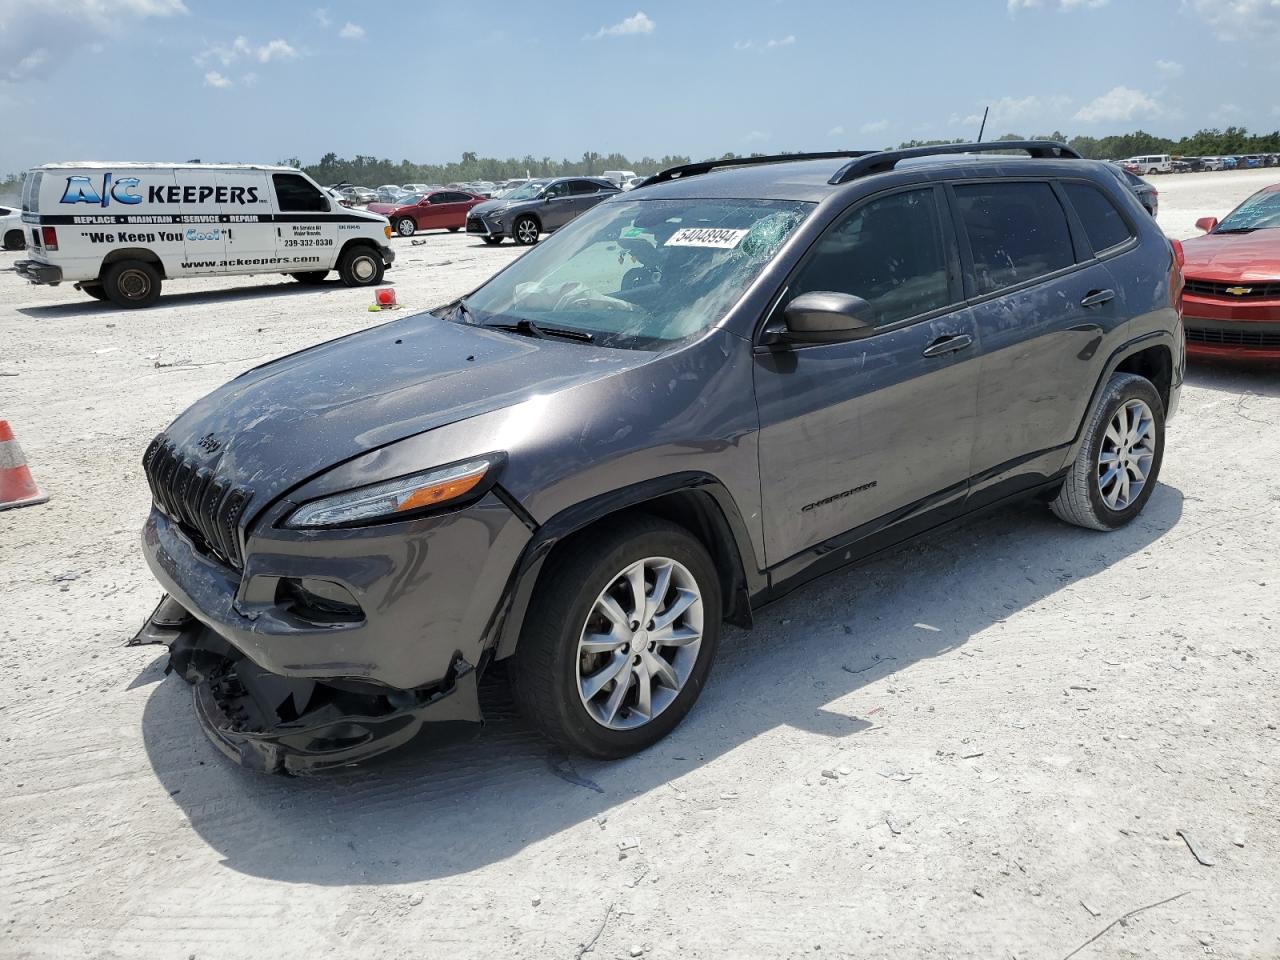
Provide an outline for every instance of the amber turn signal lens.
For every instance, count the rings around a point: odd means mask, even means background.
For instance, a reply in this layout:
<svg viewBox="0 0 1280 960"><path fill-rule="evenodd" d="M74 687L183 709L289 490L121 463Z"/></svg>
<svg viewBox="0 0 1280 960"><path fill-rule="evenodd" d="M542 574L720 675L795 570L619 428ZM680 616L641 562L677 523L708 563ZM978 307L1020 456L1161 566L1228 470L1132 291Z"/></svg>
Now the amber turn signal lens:
<svg viewBox="0 0 1280 960"><path fill-rule="evenodd" d="M488 468L487 463L485 467L473 473L436 484L420 488L408 495L396 508L397 513L425 508L460 497L472 490L483 479Z"/></svg>

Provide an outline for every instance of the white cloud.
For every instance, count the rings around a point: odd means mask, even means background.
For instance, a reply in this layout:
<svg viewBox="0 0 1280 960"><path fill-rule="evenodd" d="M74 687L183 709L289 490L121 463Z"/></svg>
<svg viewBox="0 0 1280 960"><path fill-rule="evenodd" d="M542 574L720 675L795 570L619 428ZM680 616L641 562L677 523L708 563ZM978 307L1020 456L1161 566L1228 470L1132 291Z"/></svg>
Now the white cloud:
<svg viewBox="0 0 1280 960"><path fill-rule="evenodd" d="M1004 97L989 103L988 127L998 126L1004 128L1027 123L1050 126L1058 122L1054 118L1064 112L1071 103L1070 97L1059 95L1044 97L1030 95L1023 97ZM982 123L983 113L978 111L968 115L952 114L949 121L952 125L977 126Z"/></svg>
<svg viewBox="0 0 1280 960"><path fill-rule="evenodd" d="M593 39L633 35L643 35L652 34L656 28L656 23L642 11L638 11L637 13L611 26L601 28L593 35Z"/></svg>
<svg viewBox="0 0 1280 960"><path fill-rule="evenodd" d="M743 51L755 48L755 42L751 40L747 40L745 41L735 41L734 46L733 44L735 50Z"/></svg>
<svg viewBox="0 0 1280 960"><path fill-rule="evenodd" d="M882 132L888 129L889 124L887 120L881 119L882 120L870 121L863 124L860 128L860 132L865 134Z"/></svg>
<svg viewBox="0 0 1280 960"><path fill-rule="evenodd" d="M766 48L772 48L792 46L796 43L796 37L792 34L779 39L769 39L765 45Z"/></svg>
<svg viewBox="0 0 1280 960"><path fill-rule="evenodd" d="M1228 41L1247 39L1264 40L1280 37L1280 0L1183 0L1183 9L1189 9L1208 23L1218 39Z"/></svg>
<svg viewBox="0 0 1280 960"><path fill-rule="evenodd" d="M1216 115L1233 117L1241 115L1243 111L1239 105L1230 102L1218 105L1215 111Z"/></svg>
<svg viewBox="0 0 1280 960"><path fill-rule="evenodd" d="M845 133L845 128L841 125L835 125L828 132L828 136L843 136Z"/></svg>
<svg viewBox="0 0 1280 960"><path fill-rule="evenodd" d="M216 71L207 71L204 76L204 85L215 88L222 89L232 86L233 82L231 79Z"/></svg>
<svg viewBox="0 0 1280 960"><path fill-rule="evenodd" d="M1095 9L1106 5L1110 0L1048 0L1047 5L1060 11L1067 12L1082 8ZM1007 10L1012 16L1021 10L1027 10L1046 7L1046 0L1007 0Z"/></svg>
<svg viewBox="0 0 1280 960"><path fill-rule="evenodd" d="M113 38L136 29L134 21L187 14L188 10L181 0L39 0L35 2L0 0L0 85L22 82L31 78L37 69L47 63L51 66L73 61L77 50L95 44L109 44ZM57 50L58 57L48 58L48 50Z"/></svg>
<svg viewBox="0 0 1280 960"><path fill-rule="evenodd" d="M744 141L750 143L764 141L770 139L770 134L759 130L752 130L742 138Z"/></svg>
<svg viewBox="0 0 1280 960"><path fill-rule="evenodd" d="M1162 75L1171 79L1177 78L1183 75L1185 69L1183 64L1175 61L1162 59L1156 59L1155 64L1156 68Z"/></svg>
<svg viewBox="0 0 1280 960"><path fill-rule="evenodd" d="M780 38L774 38L758 43L754 40L744 40L736 41L733 46L737 51L757 50L762 52L768 50L793 46L797 43L797 38L793 35L787 35Z"/></svg>
<svg viewBox="0 0 1280 960"><path fill-rule="evenodd" d="M1121 85L1116 87L1087 104L1075 114L1074 119L1084 123L1127 122L1141 116L1161 113L1161 107L1144 92Z"/></svg>
<svg viewBox="0 0 1280 960"><path fill-rule="evenodd" d="M257 73L253 72L248 72L241 78L240 83L242 86L251 87L255 85L259 78Z"/></svg>
<svg viewBox="0 0 1280 960"><path fill-rule="evenodd" d="M343 39L362 39L365 35L365 31L363 27L348 21L344 25L339 32L339 37Z"/></svg>
<svg viewBox="0 0 1280 960"><path fill-rule="evenodd" d="M327 8L319 8L313 11L313 16L321 28L327 29L333 24Z"/></svg>
<svg viewBox="0 0 1280 960"><path fill-rule="evenodd" d="M229 44L211 44L195 58L198 65L204 65L213 60L217 60L222 66L227 67L243 59L265 64L274 60L293 59L298 56L296 49L284 39L274 39L260 45L253 44L247 37L239 35Z"/></svg>

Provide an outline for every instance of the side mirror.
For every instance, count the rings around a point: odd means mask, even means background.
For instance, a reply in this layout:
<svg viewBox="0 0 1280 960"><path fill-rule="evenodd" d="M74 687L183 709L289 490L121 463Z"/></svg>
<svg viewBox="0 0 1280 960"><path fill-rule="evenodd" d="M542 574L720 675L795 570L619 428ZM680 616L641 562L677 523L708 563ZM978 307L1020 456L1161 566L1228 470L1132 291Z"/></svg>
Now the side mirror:
<svg viewBox="0 0 1280 960"><path fill-rule="evenodd" d="M768 342L823 343L844 342L862 338L874 332L874 324L870 321L871 307L864 298L837 292L815 291L798 295L783 310L784 326L765 331L770 335Z"/></svg>
<svg viewBox="0 0 1280 960"><path fill-rule="evenodd" d="M1197 220L1195 223L1196 228L1207 233L1212 232L1218 224L1217 218L1213 217L1204 217Z"/></svg>

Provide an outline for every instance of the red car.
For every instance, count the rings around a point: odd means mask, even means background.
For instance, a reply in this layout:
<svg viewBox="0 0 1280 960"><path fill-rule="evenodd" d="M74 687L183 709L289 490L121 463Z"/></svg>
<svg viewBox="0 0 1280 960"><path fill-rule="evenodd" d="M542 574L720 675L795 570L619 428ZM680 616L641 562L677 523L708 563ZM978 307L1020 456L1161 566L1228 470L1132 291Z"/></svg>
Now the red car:
<svg viewBox="0 0 1280 960"><path fill-rule="evenodd" d="M392 227L400 236L409 237L419 230L440 229L457 231L465 225L467 213L474 205L484 202L486 198L459 191L439 190L427 194L411 196L399 203L372 203L367 206L367 210L387 217Z"/></svg>
<svg viewBox="0 0 1280 960"><path fill-rule="evenodd" d="M1280 360L1280 184L1272 185L1252 195L1220 222L1214 217L1201 218L1195 225L1207 235L1184 241L1184 318L1188 354L1199 356Z"/></svg>

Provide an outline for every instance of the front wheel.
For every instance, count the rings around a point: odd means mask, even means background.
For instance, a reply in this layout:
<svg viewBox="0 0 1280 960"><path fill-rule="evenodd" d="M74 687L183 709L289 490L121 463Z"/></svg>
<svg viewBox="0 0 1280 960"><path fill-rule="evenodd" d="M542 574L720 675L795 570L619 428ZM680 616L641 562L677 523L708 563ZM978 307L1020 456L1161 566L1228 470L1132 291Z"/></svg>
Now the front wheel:
<svg viewBox="0 0 1280 960"><path fill-rule="evenodd" d="M138 260L122 260L108 266L103 274L103 288L107 299L117 306L125 308L138 308L150 306L158 300L161 290L161 276L151 263Z"/></svg>
<svg viewBox="0 0 1280 960"><path fill-rule="evenodd" d="M371 247L364 245L357 245L347 249L339 259L338 270L343 283L350 287L355 287L376 285L382 281L385 269L380 253Z"/></svg>
<svg viewBox="0 0 1280 960"><path fill-rule="evenodd" d="M620 758L644 749L666 736L689 711L705 685L719 638L722 606L718 573L704 546L684 528L659 518L641 517L579 537L578 542L552 559L540 577L513 663L512 682L520 710L552 741L569 750L601 759Z"/></svg>
<svg viewBox="0 0 1280 960"><path fill-rule="evenodd" d="M1142 510L1154 491L1163 457L1165 413L1161 397L1150 381L1138 375L1123 373L1112 376L1100 398L1086 430L1080 449L1060 492L1050 507L1060 519L1079 526L1102 531L1117 529L1131 522Z"/></svg>
<svg viewBox="0 0 1280 960"><path fill-rule="evenodd" d="M398 235L402 237L410 237L414 235L416 231L416 224L412 218L408 217L400 217L395 222L394 227Z"/></svg>
<svg viewBox="0 0 1280 960"><path fill-rule="evenodd" d="M519 245L531 245L537 242L540 232L539 224L533 217L525 216L516 220L512 227L513 238Z"/></svg>
<svg viewBox="0 0 1280 960"><path fill-rule="evenodd" d="M503 239L501 236L493 236L487 235L481 238L487 245L496 246L501 244Z"/></svg>

